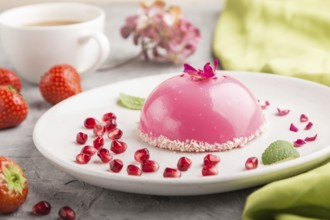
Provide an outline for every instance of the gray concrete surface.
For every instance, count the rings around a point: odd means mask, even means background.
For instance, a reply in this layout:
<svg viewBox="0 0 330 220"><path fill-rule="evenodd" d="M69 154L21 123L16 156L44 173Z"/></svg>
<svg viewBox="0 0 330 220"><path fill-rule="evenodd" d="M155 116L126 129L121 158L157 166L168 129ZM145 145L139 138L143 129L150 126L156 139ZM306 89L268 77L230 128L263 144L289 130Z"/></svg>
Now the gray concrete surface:
<svg viewBox="0 0 330 220"><path fill-rule="evenodd" d="M36 150L32 140L32 132L35 124L39 117L52 106L44 102L37 87L24 82L22 93L29 105L30 111L28 118L20 126L10 129L0 131L0 155L8 156L17 162L25 169L29 184L29 192L28 199L18 211L9 215L0 215L0 219L57 219L57 213L59 208L65 205L69 205L76 210L78 219L105 219L120 220L141 219L150 220L154 219L167 220L187 220L209 219L228 220L241 219L241 215L247 196L255 189L249 189L212 195L189 197L164 197L132 194L99 188L76 180L71 176L54 167ZM137 77L178 71L182 71L182 66L141 61L137 61L133 63L118 69L106 72L98 72L83 79L83 87L85 91L103 85ZM135 55L138 51L129 40L123 40L119 34L119 29L122 25L126 16L134 13L137 5L124 3L100 5L107 11L107 21L106 32L112 44L112 53L107 62L112 64L126 59ZM221 4L212 6L202 5L195 7L189 4L183 8L185 15L197 26L201 29L202 37L197 53L187 61L199 67L206 62L212 60L211 45L214 26L221 11ZM47 217L36 217L31 214L31 207L40 200L46 200L52 204L52 211ZM0 66L10 68L10 65L0 49Z"/></svg>

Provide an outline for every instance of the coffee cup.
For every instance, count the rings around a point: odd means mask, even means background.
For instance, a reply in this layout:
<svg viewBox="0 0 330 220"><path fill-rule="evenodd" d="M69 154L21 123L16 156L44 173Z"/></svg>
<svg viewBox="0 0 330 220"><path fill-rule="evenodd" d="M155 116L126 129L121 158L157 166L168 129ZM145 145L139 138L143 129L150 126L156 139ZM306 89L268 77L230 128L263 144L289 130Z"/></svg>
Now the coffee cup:
<svg viewBox="0 0 330 220"><path fill-rule="evenodd" d="M16 71L20 75L27 81L33 83L39 83L41 76L53 66L57 64L69 64L76 68L79 73L84 74L94 72L105 60L109 53L110 45L108 39L104 33L105 18L105 14L103 10L95 6L79 3L43 3L41 4L29 5L7 10L0 15L0 36L5 55Z"/></svg>

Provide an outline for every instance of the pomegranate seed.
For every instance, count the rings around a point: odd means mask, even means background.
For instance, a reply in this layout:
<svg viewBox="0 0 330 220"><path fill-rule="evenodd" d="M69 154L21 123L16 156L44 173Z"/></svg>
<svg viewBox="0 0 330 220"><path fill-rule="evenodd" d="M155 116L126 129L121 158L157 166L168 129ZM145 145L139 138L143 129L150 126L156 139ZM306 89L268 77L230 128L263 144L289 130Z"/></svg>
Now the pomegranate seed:
<svg viewBox="0 0 330 220"><path fill-rule="evenodd" d="M127 144L124 142L116 140L114 140L113 142L112 140L111 147L111 152L112 150L115 154L119 154L125 152L127 148Z"/></svg>
<svg viewBox="0 0 330 220"><path fill-rule="evenodd" d="M82 132L79 132L76 136L76 141L77 143L82 145L86 143L88 139L88 135Z"/></svg>
<svg viewBox="0 0 330 220"><path fill-rule="evenodd" d="M103 148L99 150L97 154L103 163L106 163L112 160L113 157L111 155L109 151L110 150L105 149L107 148Z"/></svg>
<svg viewBox="0 0 330 220"><path fill-rule="evenodd" d="M51 209L51 204L46 201L41 201L37 203L33 206L32 211L35 215L46 215L50 213Z"/></svg>
<svg viewBox="0 0 330 220"><path fill-rule="evenodd" d="M187 171L190 167L192 163L191 159L190 159L186 157L181 157L178 161L177 166L180 171Z"/></svg>
<svg viewBox="0 0 330 220"><path fill-rule="evenodd" d="M149 156L149 152L147 148L142 148L144 149L140 149L135 152L134 157L136 161L140 163L144 162L144 161L149 159L150 155Z"/></svg>
<svg viewBox="0 0 330 220"><path fill-rule="evenodd" d="M88 117L90 118L86 118L84 122L84 124L85 128L89 129L93 129L94 128L96 124L98 124L97 120L94 118Z"/></svg>
<svg viewBox="0 0 330 220"><path fill-rule="evenodd" d="M93 144L94 148L98 150L102 148L104 145L104 139L103 137L99 137L99 136L95 138L93 142Z"/></svg>
<svg viewBox="0 0 330 220"><path fill-rule="evenodd" d="M307 143L302 139L297 139L296 142L295 140L293 144L295 148L296 146L296 148L299 147L303 146L303 145Z"/></svg>
<svg viewBox="0 0 330 220"><path fill-rule="evenodd" d="M102 119L104 122L114 119L116 119L116 115L114 113L110 112L105 114L104 114L102 118Z"/></svg>
<svg viewBox="0 0 330 220"><path fill-rule="evenodd" d="M104 127L107 132L109 132L117 127L117 124L116 119L113 119L106 121Z"/></svg>
<svg viewBox="0 0 330 220"><path fill-rule="evenodd" d="M159 168L159 164L156 162L152 160L145 160L144 162L143 160L142 167L142 171L145 172L156 172Z"/></svg>
<svg viewBox="0 0 330 220"><path fill-rule="evenodd" d="M318 135L317 133L316 135L315 135L312 137L306 137L304 140L308 142L310 142L315 141Z"/></svg>
<svg viewBox="0 0 330 220"><path fill-rule="evenodd" d="M171 168L165 168L164 172L163 173L163 177L168 178L177 178L181 177L181 172L179 170Z"/></svg>
<svg viewBox="0 0 330 220"><path fill-rule="evenodd" d="M290 131L295 132L297 132L299 130L292 122L290 125L290 129L289 127Z"/></svg>
<svg viewBox="0 0 330 220"><path fill-rule="evenodd" d="M204 176L208 176L217 175L218 173L218 172L215 166L204 166L202 170L202 175Z"/></svg>
<svg viewBox="0 0 330 220"><path fill-rule="evenodd" d="M142 172L140 168L132 164L130 164L129 166L128 164L127 171L128 175L141 176Z"/></svg>
<svg viewBox="0 0 330 220"><path fill-rule="evenodd" d="M308 118L305 114L301 114L300 117L300 122L307 122L309 119Z"/></svg>
<svg viewBox="0 0 330 220"><path fill-rule="evenodd" d="M220 162L220 158L216 155L212 154L207 154L204 158L204 165L207 166L214 166Z"/></svg>
<svg viewBox="0 0 330 220"><path fill-rule="evenodd" d="M58 214L60 218L60 219L67 220L74 220L76 216L76 215L75 211L71 208L67 206L62 207L59 211Z"/></svg>
<svg viewBox="0 0 330 220"><path fill-rule="evenodd" d="M277 112L278 110L277 115L279 116L283 116L287 115L290 111L289 109L285 109L281 110L282 109L277 108Z"/></svg>
<svg viewBox="0 0 330 220"><path fill-rule="evenodd" d="M99 136L99 137L103 136L104 132L104 127L101 125L97 124L97 126L96 124L93 130L95 136Z"/></svg>
<svg viewBox="0 0 330 220"><path fill-rule="evenodd" d="M76 157L76 162L79 164L86 164L90 161L91 157L89 154L81 153L79 153Z"/></svg>
<svg viewBox="0 0 330 220"><path fill-rule="evenodd" d="M314 123L310 122L306 125L305 130L310 130L312 128L313 124Z"/></svg>
<svg viewBox="0 0 330 220"><path fill-rule="evenodd" d="M120 172L123 166L123 162L119 159L115 159L110 162L110 167L111 171L112 171L116 173Z"/></svg>
<svg viewBox="0 0 330 220"><path fill-rule="evenodd" d="M247 159L245 164L245 168L248 170L255 169L258 167L258 158L254 157L251 157Z"/></svg>
<svg viewBox="0 0 330 220"><path fill-rule="evenodd" d="M123 134L122 130L118 129L119 128L115 128L113 129L108 131L108 137L110 140L114 140L119 139L121 138Z"/></svg>
<svg viewBox="0 0 330 220"><path fill-rule="evenodd" d="M90 155L90 156L94 155L97 151L97 149L92 146L86 145L86 147L85 145L81 151L81 153Z"/></svg>

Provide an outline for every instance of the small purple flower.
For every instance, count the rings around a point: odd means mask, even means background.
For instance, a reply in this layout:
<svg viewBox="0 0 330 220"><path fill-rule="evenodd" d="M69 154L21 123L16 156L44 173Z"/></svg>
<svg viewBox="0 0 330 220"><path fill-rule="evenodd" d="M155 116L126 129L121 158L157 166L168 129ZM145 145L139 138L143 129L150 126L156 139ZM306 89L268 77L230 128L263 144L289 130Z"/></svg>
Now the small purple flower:
<svg viewBox="0 0 330 220"><path fill-rule="evenodd" d="M188 64L184 64L184 70L183 72L188 74L189 75L195 80L202 80L209 79L215 77L215 72L217 68L218 64L218 60L214 60L214 68L211 67L209 62L205 64L203 70L200 69L196 70L195 68Z"/></svg>
<svg viewBox="0 0 330 220"><path fill-rule="evenodd" d="M126 20L125 24L121 29L121 36L126 39L130 36L133 36L133 41L135 45L141 45L142 49L142 53L145 57L147 59L151 58L162 61L168 61L176 63L183 63L185 59L193 54L196 50L201 37L199 29L191 24L188 20L183 17L180 7L172 6L166 9L164 1L156 1L151 5L141 4L137 15L129 16Z"/></svg>

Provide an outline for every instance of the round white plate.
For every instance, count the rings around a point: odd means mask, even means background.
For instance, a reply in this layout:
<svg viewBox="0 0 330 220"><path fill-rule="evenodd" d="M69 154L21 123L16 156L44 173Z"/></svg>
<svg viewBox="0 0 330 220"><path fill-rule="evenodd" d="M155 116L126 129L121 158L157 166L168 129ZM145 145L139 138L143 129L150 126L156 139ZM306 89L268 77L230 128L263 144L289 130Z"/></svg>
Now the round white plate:
<svg viewBox="0 0 330 220"><path fill-rule="evenodd" d="M33 137L34 142L37 148L52 164L78 179L97 186L121 191L146 194L163 195L194 195L215 193L244 188L269 182L297 174L316 166L329 157L330 153L330 137L328 133L330 122L330 101L329 103L330 89L325 86L307 81L267 74L240 72L225 72L246 84L261 102L268 100L271 104L264 112L268 121L266 132L256 139L241 149L214 153L220 156L221 162L217 166L219 172L217 176L202 177L201 173L203 158L207 153L185 153L173 152L152 147L140 141L137 136L137 128L140 112L122 108L116 104L120 92L142 97L146 97L161 82L174 75L172 74L158 75L130 80L108 85L82 93L66 100L50 109L40 118L35 127ZM122 140L128 144L128 148L125 153L113 156L123 160L125 166L120 173L112 173L109 169L109 165L100 163L96 154L87 165L80 165L75 162L75 157L83 146L75 144L75 136L80 131L91 135L87 144L92 144L92 131L84 128L83 123L86 117L93 117L101 119L102 115L111 111L117 115L118 127L122 129L124 133ZM300 158L268 166L262 165L260 156L271 142L281 139L290 141L318 134L316 141L310 142L299 148ZM129 176L126 172L127 164L136 164L133 157L135 150L148 146L152 158L159 163L160 169L155 173L144 173L140 176ZM181 156L186 156L192 159L194 165L187 171L182 173L182 177L174 179L162 177L163 171L166 167L175 168L178 160ZM245 160L251 156L259 157L259 167L254 170L245 170ZM299 118L302 113L307 115L314 125L311 130L304 130L306 123L300 123ZM276 108L292 110L289 114L283 117L276 116ZM292 122L300 129L296 134L288 129ZM106 148L110 147L110 141L106 139Z"/></svg>

